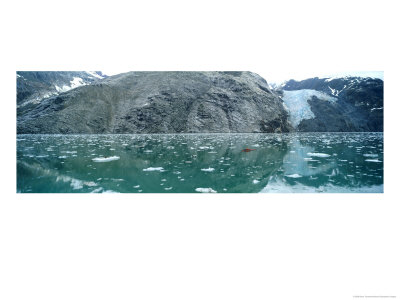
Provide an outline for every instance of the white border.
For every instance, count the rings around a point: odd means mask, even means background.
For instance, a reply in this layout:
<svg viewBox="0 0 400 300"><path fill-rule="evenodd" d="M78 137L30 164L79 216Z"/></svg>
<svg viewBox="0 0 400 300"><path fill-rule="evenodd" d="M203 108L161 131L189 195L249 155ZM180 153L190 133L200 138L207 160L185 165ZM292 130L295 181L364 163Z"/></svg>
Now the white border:
<svg viewBox="0 0 400 300"><path fill-rule="evenodd" d="M318 1L204 1L200 2L176 1L111 1L67 1L19 1L3 5L1 23L3 43L1 49L2 70L1 74L3 114L1 119L3 171L1 179L3 195L0 205L0 299L341 299L349 299L361 295L394 295L399 297L399 265L397 179L399 169L397 135L399 49L395 27L399 28L396 6L389 1L337 1L333 3ZM15 195L15 70L92 70L252 70L267 78L269 74L309 72L335 72L353 70L385 70L385 193L368 195L329 194L325 195L129 195Z"/></svg>

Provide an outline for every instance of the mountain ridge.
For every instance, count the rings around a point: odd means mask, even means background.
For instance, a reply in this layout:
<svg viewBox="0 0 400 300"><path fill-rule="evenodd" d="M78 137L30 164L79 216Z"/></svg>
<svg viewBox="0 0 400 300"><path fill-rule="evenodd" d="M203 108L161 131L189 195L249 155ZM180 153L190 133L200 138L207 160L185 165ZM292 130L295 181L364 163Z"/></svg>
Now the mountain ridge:
<svg viewBox="0 0 400 300"><path fill-rule="evenodd" d="M49 98L44 99L33 108L18 111L17 133L164 133L187 132L288 132L292 130L287 120L288 116L280 99L270 90L266 80L254 73L238 71L239 72L129 72L112 76Z"/></svg>
<svg viewBox="0 0 400 300"><path fill-rule="evenodd" d="M269 85L267 81L257 74L245 71L217 72L129 72L108 76L98 72L17 72L17 133L180 133L211 132L316 132L383 131L383 81L379 79L354 76L323 78L316 77L298 81L291 79L279 85ZM62 84L71 84L62 89Z"/></svg>

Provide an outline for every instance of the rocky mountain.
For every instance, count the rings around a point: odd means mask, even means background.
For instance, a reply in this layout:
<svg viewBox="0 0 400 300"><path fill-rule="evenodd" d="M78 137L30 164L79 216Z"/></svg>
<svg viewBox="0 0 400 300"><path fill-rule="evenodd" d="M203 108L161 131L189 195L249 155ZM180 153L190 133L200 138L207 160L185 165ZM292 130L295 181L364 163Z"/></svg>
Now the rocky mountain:
<svg viewBox="0 0 400 300"><path fill-rule="evenodd" d="M76 72L72 71L61 72L57 71L17 71L17 107L20 108L29 105L34 105L38 103L42 100L59 94L80 86L90 84L98 80L107 77L99 71Z"/></svg>
<svg viewBox="0 0 400 300"><path fill-rule="evenodd" d="M312 78L300 81L290 80L274 90L280 97L283 101L289 113L289 118L292 125L296 131L309 132L355 132L374 131L379 132L383 131L383 83L382 79L354 77L343 77L341 78Z"/></svg>
<svg viewBox="0 0 400 300"><path fill-rule="evenodd" d="M64 92L59 89L63 86L61 81L44 79L47 75L36 72L18 72L17 93L18 104L17 115L17 133L169 133L224 132L287 132L293 130L288 121L289 116L282 100L270 90L267 82L257 74L249 72L130 72L96 80ZM53 74L53 78L64 76L71 83L70 87L81 78L84 83L83 74ZM42 82L50 82L57 93L48 95L38 100L31 100L43 94L48 86ZM43 84L47 87L42 91L38 86Z"/></svg>

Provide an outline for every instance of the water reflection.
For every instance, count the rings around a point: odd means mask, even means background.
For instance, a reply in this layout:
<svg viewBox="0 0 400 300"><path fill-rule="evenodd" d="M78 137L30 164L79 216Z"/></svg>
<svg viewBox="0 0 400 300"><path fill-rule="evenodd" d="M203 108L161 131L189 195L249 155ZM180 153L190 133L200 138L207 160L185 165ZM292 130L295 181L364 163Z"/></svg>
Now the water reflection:
<svg viewBox="0 0 400 300"><path fill-rule="evenodd" d="M210 190L218 192L302 192L341 191L352 192L372 191L383 192L383 143L382 134L226 134L155 135L20 135L17 140L17 191L22 192L146 192L154 193L169 192L185 192L190 193ZM250 152L241 152L246 148L257 149Z"/></svg>

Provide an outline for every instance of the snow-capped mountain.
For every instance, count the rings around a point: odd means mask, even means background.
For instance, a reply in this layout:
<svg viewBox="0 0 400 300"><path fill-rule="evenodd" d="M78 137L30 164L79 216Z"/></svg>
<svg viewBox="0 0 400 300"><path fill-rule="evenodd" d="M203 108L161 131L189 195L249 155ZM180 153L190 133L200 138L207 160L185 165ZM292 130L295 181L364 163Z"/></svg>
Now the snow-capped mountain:
<svg viewBox="0 0 400 300"><path fill-rule="evenodd" d="M18 132L23 133L139 133L152 132L156 133L195 132L287 132L291 131L312 132L376 132L383 131L383 83L382 79L349 76L345 77L313 78L299 81L289 80L276 85L270 84L257 74L249 72L129 72L108 77L102 73L89 71L75 72L17 72L17 108Z"/></svg>
<svg viewBox="0 0 400 300"><path fill-rule="evenodd" d="M59 95L44 99L35 106L19 110L17 117L17 133L163 133L234 132L288 132L293 129L288 124L288 115L277 95L271 92L266 81L260 76L254 73L245 71L231 72L129 72L108 77L91 84L73 89Z"/></svg>
<svg viewBox="0 0 400 300"><path fill-rule="evenodd" d="M346 76L348 77L318 78L312 78L300 81L289 80L274 90L279 94L285 105L289 113L289 118L294 128L299 131L383 131L383 80L375 78L367 78Z"/></svg>
<svg viewBox="0 0 400 300"><path fill-rule="evenodd" d="M51 97L70 90L80 86L87 85L107 77L99 71L70 71L66 72L52 71L39 71L35 72L29 71L17 71L17 107L22 108L30 104L35 105L39 103L44 99Z"/></svg>

